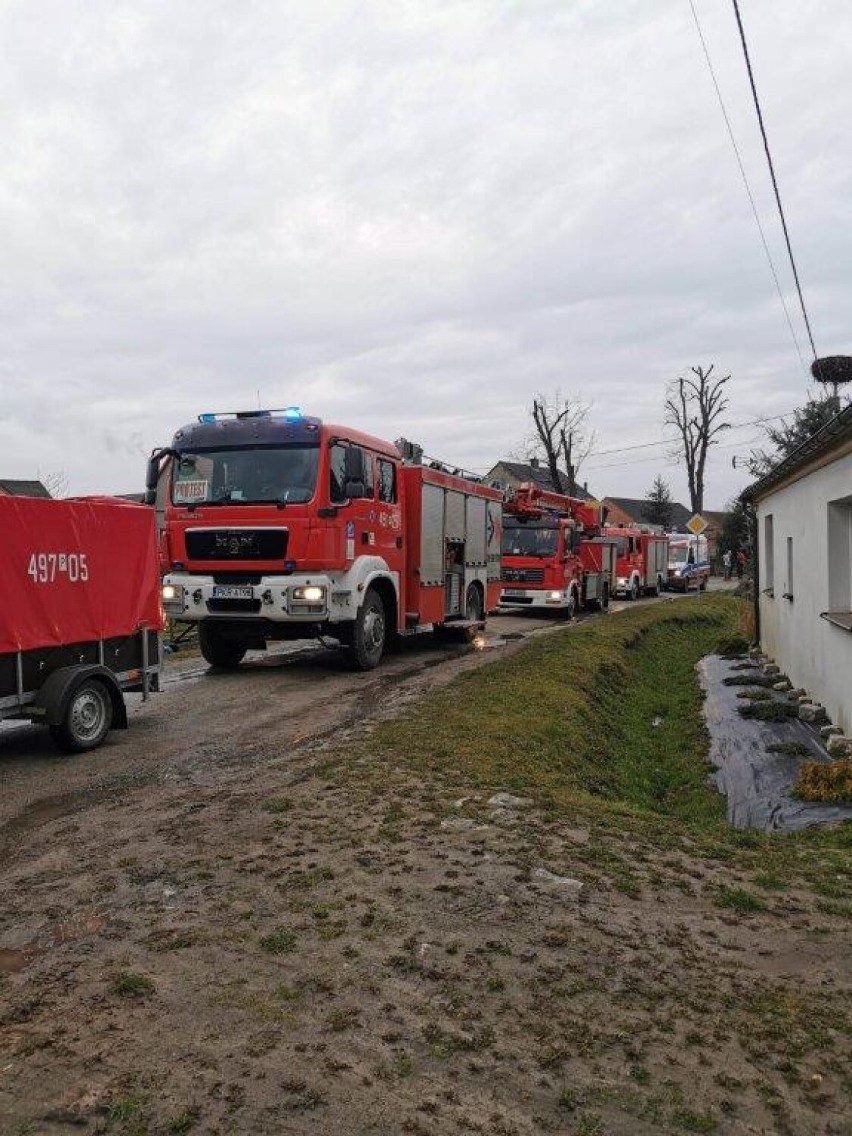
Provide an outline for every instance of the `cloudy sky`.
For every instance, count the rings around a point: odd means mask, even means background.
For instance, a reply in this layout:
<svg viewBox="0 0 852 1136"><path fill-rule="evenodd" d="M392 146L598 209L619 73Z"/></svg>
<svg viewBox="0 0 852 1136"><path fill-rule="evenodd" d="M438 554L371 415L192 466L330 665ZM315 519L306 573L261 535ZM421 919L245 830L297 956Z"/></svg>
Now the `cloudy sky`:
<svg viewBox="0 0 852 1136"><path fill-rule="evenodd" d="M453 463L483 471L522 443L532 392L561 389L589 400L599 449L582 472L594 492L641 496L659 472L682 499L686 483L662 443L665 384L698 362L732 374L730 420L737 424L788 411L805 399L807 380L776 293L686 0L131 0L0 0L0 477L66 474L72 493L141 489L146 453L200 411L289 405L393 439L404 433ZM742 8L780 185L820 354L851 350L852 255L849 44L852 40L852 5L846 0L745 2ZM808 357L729 0L695 0L803 352ZM727 435L709 467L707 506L720 506L744 481L731 464L761 433L748 424Z"/></svg>

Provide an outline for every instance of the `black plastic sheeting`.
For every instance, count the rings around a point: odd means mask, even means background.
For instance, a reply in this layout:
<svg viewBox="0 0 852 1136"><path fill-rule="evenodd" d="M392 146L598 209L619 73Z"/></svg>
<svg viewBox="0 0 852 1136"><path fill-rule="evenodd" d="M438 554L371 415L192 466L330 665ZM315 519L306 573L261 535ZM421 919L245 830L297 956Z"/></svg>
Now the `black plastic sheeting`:
<svg viewBox="0 0 852 1136"><path fill-rule="evenodd" d="M725 685L723 680L730 675L746 680L750 673L759 674L761 669L740 670L744 660L728 660L710 655L699 662L697 670L705 693L704 713L711 740L709 760L716 769L710 779L726 797L728 821L736 827L782 832L798 830L809 826L852 819L852 806L796 801L790 794L801 764L812 761L831 762L817 730L794 717L780 723L743 718L738 711L744 700L736 696L745 686ZM768 745L780 742L797 742L808 747L807 757L768 752Z"/></svg>

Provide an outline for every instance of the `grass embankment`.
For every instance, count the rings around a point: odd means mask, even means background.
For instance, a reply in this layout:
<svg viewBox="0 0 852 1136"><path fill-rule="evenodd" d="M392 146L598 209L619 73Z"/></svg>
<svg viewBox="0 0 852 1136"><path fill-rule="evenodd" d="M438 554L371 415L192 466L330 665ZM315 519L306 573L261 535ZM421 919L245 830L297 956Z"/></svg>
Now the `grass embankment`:
<svg viewBox="0 0 852 1136"><path fill-rule="evenodd" d="M571 634L545 636L513 655L464 676L399 719L382 726L370 737L370 754L465 787L499 787L532 796L547 810L591 809L600 814L634 812L668 816L693 826L716 826L724 814L722 799L706 785L707 738L701 715L701 695L693 666L735 624L737 604L731 598L707 598L644 608L576 628Z"/></svg>
<svg viewBox="0 0 852 1136"><path fill-rule="evenodd" d="M701 711L702 695L694 669L699 659L730 639L740 621L741 600L719 595L644 607L581 625L568 634L540 637L512 655L467 674L420 702L404 716L380 725L350 756L349 776L353 789L405 796L404 783L414 774L418 781L459 792L507 790L534 798L546 822L570 817L613 837L621 852L610 841L609 858L623 857L625 891L637 888L635 841L645 840L656 849L677 849L753 873L758 890L786 890L799 881L830 899L832 909L852 912L852 826L814 828L785 836L730 828L725 819L725 800L708 782L708 739Z"/></svg>

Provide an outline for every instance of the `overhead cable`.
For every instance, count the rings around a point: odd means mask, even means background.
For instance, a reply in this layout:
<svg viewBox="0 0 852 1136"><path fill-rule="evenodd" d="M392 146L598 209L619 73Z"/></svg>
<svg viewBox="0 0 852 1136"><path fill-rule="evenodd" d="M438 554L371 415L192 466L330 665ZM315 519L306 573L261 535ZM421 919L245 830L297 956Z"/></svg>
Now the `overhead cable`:
<svg viewBox="0 0 852 1136"><path fill-rule="evenodd" d="M732 0L740 35L752 93L775 195L790 261L795 281L804 320L811 346L814 360L818 359L817 351L806 307L794 256L770 150L755 82L739 7L738 0Z"/></svg>
<svg viewBox="0 0 852 1136"><path fill-rule="evenodd" d="M808 374L808 367L804 360L765 234L731 123L693 0L689 0L690 7L705 58L735 156L764 250L792 339L803 370Z"/></svg>

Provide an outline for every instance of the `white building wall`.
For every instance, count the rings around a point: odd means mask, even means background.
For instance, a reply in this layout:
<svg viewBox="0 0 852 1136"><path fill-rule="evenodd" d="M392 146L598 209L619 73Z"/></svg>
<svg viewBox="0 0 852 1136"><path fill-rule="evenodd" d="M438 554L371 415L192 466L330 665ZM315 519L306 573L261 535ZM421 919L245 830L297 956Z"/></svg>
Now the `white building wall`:
<svg viewBox="0 0 852 1136"><path fill-rule="evenodd" d="M828 501L852 497L852 455L847 455L770 494L758 501L761 645L797 687L802 687L826 708L831 720L852 736L852 632L833 625L820 618L820 613L829 610ZM765 533L767 516L772 516L774 555L774 598L764 594L766 563ZM793 600L782 598L789 589L787 577L787 537L793 538L794 571Z"/></svg>

